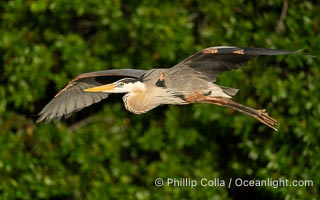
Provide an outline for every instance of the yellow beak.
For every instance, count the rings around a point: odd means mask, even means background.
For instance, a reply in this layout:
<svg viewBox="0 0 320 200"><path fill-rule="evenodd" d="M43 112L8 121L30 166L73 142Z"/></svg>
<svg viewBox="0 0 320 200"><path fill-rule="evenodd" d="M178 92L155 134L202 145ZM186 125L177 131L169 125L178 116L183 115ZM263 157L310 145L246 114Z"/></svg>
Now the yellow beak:
<svg viewBox="0 0 320 200"><path fill-rule="evenodd" d="M115 87L115 85L113 84L109 84L100 86L89 88L82 90L85 92L99 92L110 91L114 89Z"/></svg>

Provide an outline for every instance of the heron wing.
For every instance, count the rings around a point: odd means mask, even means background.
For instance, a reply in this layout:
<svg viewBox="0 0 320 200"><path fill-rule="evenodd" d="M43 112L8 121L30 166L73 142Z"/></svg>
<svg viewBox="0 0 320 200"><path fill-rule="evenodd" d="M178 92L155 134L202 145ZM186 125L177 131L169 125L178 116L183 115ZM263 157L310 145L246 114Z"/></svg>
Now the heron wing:
<svg viewBox="0 0 320 200"><path fill-rule="evenodd" d="M250 60L258 56L263 55L281 55L285 54L298 53L296 52L287 51L281 50L272 49L256 48L244 48L224 46L220 46L216 47L210 47L202 50L192 55L176 65L171 70L180 72L187 67L191 68L199 72L206 77L213 81L215 81L218 74L222 72L231 70L239 68Z"/></svg>
<svg viewBox="0 0 320 200"><path fill-rule="evenodd" d="M145 72L145 70L125 69L120 70L109 70L93 72L85 73L78 76L73 79L68 83L66 87L56 94L54 98L43 108L39 114L38 122L45 120L49 122L52 120L60 120L63 116L68 117L74 112L78 111L85 107L89 106L94 103L96 103L108 97L109 93L99 92L84 92L83 90L88 88L102 85L114 82L123 78L140 78Z"/></svg>

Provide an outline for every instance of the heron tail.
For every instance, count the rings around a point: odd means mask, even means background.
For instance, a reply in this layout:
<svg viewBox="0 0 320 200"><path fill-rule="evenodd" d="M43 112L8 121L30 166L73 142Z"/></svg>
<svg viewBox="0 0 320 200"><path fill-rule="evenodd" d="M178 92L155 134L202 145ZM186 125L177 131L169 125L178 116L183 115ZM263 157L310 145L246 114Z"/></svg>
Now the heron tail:
<svg viewBox="0 0 320 200"><path fill-rule="evenodd" d="M223 86L219 86L223 91L225 93L230 96L235 96L239 90L239 89L232 88Z"/></svg>

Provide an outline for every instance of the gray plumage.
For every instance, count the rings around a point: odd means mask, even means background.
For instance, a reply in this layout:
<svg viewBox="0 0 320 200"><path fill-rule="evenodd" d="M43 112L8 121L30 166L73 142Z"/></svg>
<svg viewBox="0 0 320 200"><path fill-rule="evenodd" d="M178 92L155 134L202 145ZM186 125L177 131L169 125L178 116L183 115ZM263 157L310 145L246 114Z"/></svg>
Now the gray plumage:
<svg viewBox="0 0 320 200"><path fill-rule="evenodd" d="M126 109L134 113L138 114L146 112L160 105L167 104L175 104L180 105L194 103L210 103L228 107L246 114L255 118L270 127L276 130L276 121L270 117L264 110L257 110L244 106L233 101L231 99L239 90L214 84L218 75L223 72L236 69L255 57L262 55L279 55L297 53L288 51L258 48L243 48L222 46L220 47L209 47L192 55L171 68L164 68L148 70L123 69L121 70L107 70L82 74L70 81L68 85L57 94L42 110L39 114L39 118L37 122L44 120L48 121L60 119L64 116L69 117L73 112L77 112L83 108L107 98L110 93L126 93L123 98Z"/></svg>

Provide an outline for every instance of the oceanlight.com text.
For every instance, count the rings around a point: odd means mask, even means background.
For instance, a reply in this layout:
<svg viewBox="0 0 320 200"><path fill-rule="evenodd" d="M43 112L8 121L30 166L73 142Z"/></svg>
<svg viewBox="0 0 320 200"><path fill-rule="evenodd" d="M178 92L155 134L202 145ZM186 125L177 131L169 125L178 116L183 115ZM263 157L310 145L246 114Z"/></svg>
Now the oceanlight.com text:
<svg viewBox="0 0 320 200"><path fill-rule="evenodd" d="M202 178L198 179L188 178L165 178L167 179L160 178L156 178L154 182L155 186L160 187L164 186L173 187L188 187L192 188L197 187L229 187L227 188L236 187L271 187L275 188L282 187L313 187L313 180L291 180L283 178L275 179L269 178L260 180L258 179L231 178L226 180L218 178Z"/></svg>

